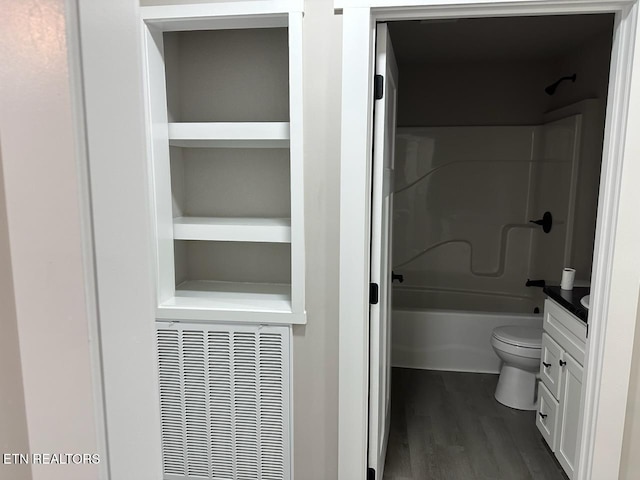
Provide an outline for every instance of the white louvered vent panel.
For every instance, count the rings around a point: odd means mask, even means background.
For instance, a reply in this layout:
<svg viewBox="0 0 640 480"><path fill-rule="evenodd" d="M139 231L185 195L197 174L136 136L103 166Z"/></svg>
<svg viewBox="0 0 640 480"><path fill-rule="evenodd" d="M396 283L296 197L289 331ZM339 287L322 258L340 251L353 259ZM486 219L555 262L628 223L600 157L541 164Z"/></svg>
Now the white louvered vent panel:
<svg viewBox="0 0 640 480"><path fill-rule="evenodd" d="M166 480L195 479L230 480L290 480L289 369L289 343L290 327L268 326L168 324L159 322L158 335L164 476Z"/></svg>
<svg viewBox="0 0 640 480"><path fill-rule="evenodd" d="M181 375L179 333L175 331L159 330L158 335L159 376L160 394L163 467L165 474L185 475L185 455L184 422L182 404L183 397Z"/></svg>
<svg viewBox="0 0 640 480"><path fill-rule="evenodd" d="M209 395L211 412L210 421L212 478L216 480L224 480L234 478L235 453L233 448L234 442L234 431L233 424L230 420L233 416L233 393L230 380L232 376L231 361L231 341L229 332L217 332L209 331L208 336L208 343L209 361L208 366L210 391Z"/></svg>
<svg viewBox="0 0 640 480"><path fill-rule="evenodd" d="M282 355L283 351L282 336L275 334L265 333L259 337L259 375L260 407L259 411L261 465L261 479L266 480L275 480L283 478L284 474L283 467L285 460L285 455L281 434L284 428L284 417L285 413L283 408L284 400L281 386L284 380L282 369L283 360Z"/></svg>
<svg viewBox="0 0 640 480"><path fill-rule="evenodd" d="M237 460L236 479L241 480L253 480L258 478L259 455L258 448L258 393L256 335L250 332L235 332L233 338L233 355L234 363L233 379L234 401L234 416L236 420L236 450Z"/></svg>
<svg viewBox="0 0 640 480"><path fill-rule="evenodd" d="M205 374L206 353L205 348L205 332L200 331L183 330L182 337L183 373L186 426L187 472L189 477L209 478L209 441L208 437L207 378Z"/></svg>

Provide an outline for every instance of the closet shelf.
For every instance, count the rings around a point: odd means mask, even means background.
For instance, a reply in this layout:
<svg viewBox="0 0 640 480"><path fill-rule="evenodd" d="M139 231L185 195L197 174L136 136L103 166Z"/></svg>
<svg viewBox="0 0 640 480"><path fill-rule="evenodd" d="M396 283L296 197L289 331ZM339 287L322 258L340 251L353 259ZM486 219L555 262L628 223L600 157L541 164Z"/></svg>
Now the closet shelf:
<svg viewBox="0 0 640 480"><path fill-rule="evenodd" d="M220 217L178 217L173 220L174 239L181 240L225 241L248 242L291 243L291 222L289 218L270 218Z"/></svg>
<svg viewBox="0 0 640 480"><path fill-rule="evenodd" d="M299 315L291 312L291 286L286 284L247 283L243 282L199 281L186 281L177 286L175 296L160 304L157 313L157 319L162 320L182 320L205 321L218 320L227 322L232 321L289 324L305 322L304 314Z"/></svg>
<svg viewBox="0 0 640 480"><path fill-rule="evenodd" d="M168 123L170 146L192 148L289 148L289 122L181 122L181 123Z"/></svg>

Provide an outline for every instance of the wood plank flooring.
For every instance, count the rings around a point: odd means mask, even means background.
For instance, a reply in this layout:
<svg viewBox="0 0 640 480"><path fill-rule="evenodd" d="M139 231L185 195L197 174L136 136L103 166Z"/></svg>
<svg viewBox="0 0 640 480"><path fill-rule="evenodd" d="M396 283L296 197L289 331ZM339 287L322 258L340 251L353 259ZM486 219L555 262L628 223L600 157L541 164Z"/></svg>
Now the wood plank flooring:
<svg viewBox="0 0 640 480"><path fill-rule="evenodd" d="M394 368L392 374L391 427L383 480L566 480L567 477L535 427L535 412L524 412L508 408L498 403L493 397L498 375L430 371Z"/></svg>

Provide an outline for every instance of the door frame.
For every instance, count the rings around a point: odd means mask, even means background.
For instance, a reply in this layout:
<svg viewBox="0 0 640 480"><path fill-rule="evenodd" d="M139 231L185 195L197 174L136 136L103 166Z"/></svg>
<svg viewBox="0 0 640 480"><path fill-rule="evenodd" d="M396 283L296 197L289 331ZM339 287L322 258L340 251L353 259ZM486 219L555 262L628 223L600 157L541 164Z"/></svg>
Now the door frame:
<svg viewBox="0 0 640 480"><path fill-rule="evenodd" d="M338 480L366 479L367 466L369 339L369 297L372 131L376 21L438 18L615 13L615 25L611 63L592 275L592 306L589 314L590 334L584 365L582 435L576 479L618 478L621 458L631 363L640 284L640 233L635 206L639 204L640 163L631 157L640 155L640 136L625 133L640 130L640 46L636 32L638 0L336 0L333 7L343 16L340 237L339 367L339 433Z"/></svg>

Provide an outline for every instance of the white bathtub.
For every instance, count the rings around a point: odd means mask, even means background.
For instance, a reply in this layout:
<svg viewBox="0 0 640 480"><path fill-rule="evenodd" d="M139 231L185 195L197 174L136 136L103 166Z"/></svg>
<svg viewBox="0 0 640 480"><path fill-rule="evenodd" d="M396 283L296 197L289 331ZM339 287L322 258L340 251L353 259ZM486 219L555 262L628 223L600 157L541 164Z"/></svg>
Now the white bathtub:
<svg viewBox="0 0 640 480"><path fill-rule="evenodd" d="M496 327L504 325L542 326L542 314L532 314L537 302L530 298L507 295L491 295L480 293L445 292L423 291L421 296L415 291L406 296L407 288L400 291L394 291L394 306L392 314L392 366L436 370L468 372L499 373L500 362L490 344L492 330ZM438 308L428 308L433 304Z"/></svg>

